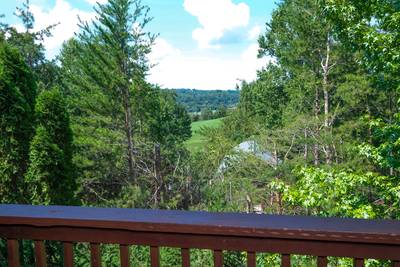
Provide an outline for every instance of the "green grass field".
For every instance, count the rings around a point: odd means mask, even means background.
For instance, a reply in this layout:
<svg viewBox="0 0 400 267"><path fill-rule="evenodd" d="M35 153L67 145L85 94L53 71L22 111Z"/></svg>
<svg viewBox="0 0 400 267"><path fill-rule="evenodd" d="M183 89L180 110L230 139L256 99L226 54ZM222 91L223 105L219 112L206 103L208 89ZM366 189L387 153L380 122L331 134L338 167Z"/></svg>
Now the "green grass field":
<svg viewBox="0 0 400 267"><path fill-rule="evenodd" d="M191 125L192 132L192 136L185 144L188 149L193 152L195 151L199 151L203 146L205 141L204 137L200 134L199 130L203 127L207 127L216 128L220 126L222 122L221 118L218 119L210 120L193 122Z"/></svg>

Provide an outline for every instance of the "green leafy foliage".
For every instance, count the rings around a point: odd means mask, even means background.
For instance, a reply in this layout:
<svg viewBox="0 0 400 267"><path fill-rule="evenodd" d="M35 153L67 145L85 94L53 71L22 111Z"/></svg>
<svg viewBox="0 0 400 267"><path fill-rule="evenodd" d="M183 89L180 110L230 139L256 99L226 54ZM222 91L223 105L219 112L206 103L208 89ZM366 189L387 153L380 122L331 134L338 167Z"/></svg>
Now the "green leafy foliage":
<svg viewBox="0 0 400 267"><path fill-rule="evenodd" d="M174 95L159 89L154 92L157 94L155 100L159 102L154 105L155 109L151 110L151 122L148 122L149 126L149 133L151 140L167 146L179 144L190 138L192 134L191 127L191 120L187 112L183 106L178 104Z"/></svg>
<svg viewBox="0 0 400 267"><path fill-rule="evenodd" d="M359 145L363 156L365 156L370 159L376 164L384 168L390 168L393 175L393 171L398 171L400 167L400 114L396 114L395 118L395 122L391 123L386 123L381 120L376 120L371 123L371 127L374 131L373 140L374 138L374 144L365 144Z"/></svg>
<svg viewBox="0 0 400 267"><path fill-rule="evenodd" d="M364 62L369 70L379 72L392 73L397 81L399 81L398 74L400 70L400 49L398 44L400 43L399 29L400 23L400 9L398 1L388 0L372 0L362 1L352 0L348 1L328 0L322 1L327 13L335 23L338 34L355 49L361 49L365 56Z"/></svg>
<svg viewBox="0 0 400 267"><path fill-rule="evenodd" d="M18 51L7 44L4 40L0 40L0 178L2 186L0 188L0 202L5 203L24 202L24 194L25 188L23 178L28 166L29 143L32 137L34 129L34 116L33 118L36 92L36 85L32 75L29 69L24 62Z"/></svg>
<svg viewBox="0 0 400 267"><path fill-rule="evenodd" d="M267 128L274 128L282 125L283 115L287 99L286 93L284 89L285 81L286 79L285 74L282 69L274 65L269 65L266 70L259 73L258 79L254 82L249 84L243 83L240 98L240 107L246 112L248 117L253 117Z"/></svg>
<svg viewBox="0 0 400 267"><path fill-rule="evenodd" d="M239 107L216 129L208 129L203 135L208 138L203 153L197 154L214 169L201 175L210 176L210 186L205 186L204 195L208 206L219 210L252 211L252 206L261 206L263 211L270 212L365 218L398 218L398 153L399 134L398 121L398 105L397 74L393 75L392 70L383 67L372 57L367 57L362 45L348 46L358 39L348 40L342 32L350 29L339 28L325 1L307 1L287 0L281 2L266 27L266 32L259 38L260 56L272 56L275 61L259 72L256 81L242 84ZM232 149L247 139L256 142L258 149L275 157L278 164L269 164L245 153L244 160L237 160L220 176L216 171L225 158L233 154ZM386 4L371 12L389 12L384 17L392 15L393 2L383 0ZM357 8L368 8L356 1L349 1L349 5L360 5L353 10L353 14L364 16L363 11L357 12ZM347 5L342 1L329 1L341 5ZM383 42L387 49L393 44ZM347 27L358 27L347 23ZM377 73L373 68L380 69Z"/></svg>
<svg viewBox="0 0 400 267"><path fill-rule="evenodd" d="M285 194L284 199L293 206L301 209L302 213L327 217L346 217L370 219L375 218L396 218L400 215L397 208L400 198L399 191L400 187L395 177L380 176L374 173L366 173L358 174L351 171L337 170L326 170L315 168L302 168L296 172L300 179L293 185L285 189Z"/></svg>
<svg viewBox="0 0 400 267"><path fill-rule="evenodd" d="M30 163L26 178L31 197L30 202L34 204L43 204L64 205L74 203L74 195L76 187L74 168L72 161L73 150L72 145L72 132L70 128L69 116L66 109L66 104L57 88L53 90L42 92L37 99L35 110L37 121L36 131L30 146Z"/></svg>

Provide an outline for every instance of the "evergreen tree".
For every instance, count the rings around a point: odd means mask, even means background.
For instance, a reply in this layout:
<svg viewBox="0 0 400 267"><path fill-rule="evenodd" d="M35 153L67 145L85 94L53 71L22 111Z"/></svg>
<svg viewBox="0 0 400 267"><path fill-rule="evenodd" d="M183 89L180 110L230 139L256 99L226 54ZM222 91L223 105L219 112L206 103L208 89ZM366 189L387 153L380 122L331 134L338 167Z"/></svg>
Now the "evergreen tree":
<svg viewBox="0 0 400 267"><path fill-rule="evenodd" d="M72 162L73 149L72 148L72 132L70 128L70 124L65 102L57 89L52 89L41 93L38 98L35 109L37 120L37 125L35 135L30 146L30 165L26 177L32 204L68 204L73 203L76 184Z"/></svg>
<svg viewBox="0 0 400 267"><path fill-rule="evenodd" d="M54 60L50 62L47 58L46 60L44 42L46 38L52 36L52 30L58 25L56 24L50 25L43 29L38 31L34 31L35 19L30 9L30 0L26 0L22 3L22 7L17 7L15 14L22 23L24 27L24 31L18 31L15 27L7 26L0 29L7 37L7 42L18 50L34 75L40 90L44 90L50 88L55 85L59 77L58 68Z"/></svg>
<svg viewBox="0 0 400 267"><path fill-rule="evenodd" d="M78 192L80 199L94 203L103 199L109 199L115 196L118 192L121 184L120 180L126 177L126 165L125 140L123 131L120 120L115 119L121 111L113 102L110 102L109 97L84 74L79 63L82 53L88 55L81 50L89 48L81 47L84 45L73 38L64 44L60 55L61 63L62 83L61 87L62 93L67 102L71 121L71 126L74 136L74 156L73 160L80 182Z"/></svg>
<svg viewBox="0 0 400 267"><path fill-rule="evenodd" d="M29 143L33 135L34 110L36 90L36 85L32 74L17 50L9 46L5 41L0 39L0 185L0 202L4 203L19 202L24 201L23 196L24 185L23 180L28 165Z"/></svg>
<svg viewBox="0 0 400 267"><path fill-rule="evenodd" d="M125 139L127 166L127 177L133 181L135 177L135 159L134 118L132 112L132 88L140 89L141 81L148 70L149 66L146 56L150 51L155 37L145 31L145 27L152 19L148 17L149 7L143 6L140 0L110 0L106 5L98 5L95 9L98 18L90 25L87 23L82 22L80 26L82 30L78 37L83 45L81 59L77 62L88 80L103 91L116 110L123 110L123 117L120 112L116 112L115 120L123 122L121 126L125 133ZM88 82L77 79L76 82L84 84Z"/></svg>
<svg viewBox="0 0 400 267"><path fill-rule="evenodd" d="M191 135L190 119L185 109L176 103L175 95L148 83L143 79L139 79L130 87L131 99L132 122L134 126L135 144L135 154L138 160L135 165L137 178L134 184L128 175L126 147L126 134L123 123L124 119L123 107L110 97L109 92L91 80L90 76L83 70L83 65L79 63L85 57L90 58L90 48L78 40L73 39L64 44L61 55L63 79L62 86L63 93L66 97L71 116L71 124L74 134L74 146L75 150L74 159L79 175L80 182L79 195L85 203L103 203L119 197L120 192L127 192L126 187L131 186L139 186L142 190L129 191L131 195L126 195L126 199L134 199L136 192L147 192L152 186L151 184L154 180L154 169L157 169L157 177L165 176L175 169L175 162L182 163L184 153L182 143ZM140 207L145 207L145 203L143 202ZM172 191L171 195L175 196Z"/></svg>

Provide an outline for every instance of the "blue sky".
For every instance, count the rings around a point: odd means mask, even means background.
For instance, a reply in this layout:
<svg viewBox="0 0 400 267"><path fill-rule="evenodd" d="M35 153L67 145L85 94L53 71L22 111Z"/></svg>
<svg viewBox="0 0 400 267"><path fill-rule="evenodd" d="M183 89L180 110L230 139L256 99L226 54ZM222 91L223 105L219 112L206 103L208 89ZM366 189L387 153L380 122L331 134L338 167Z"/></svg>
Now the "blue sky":
<svg viewBox="0 0 400 267"><path fill-rule="evenodd" d="M234 88L238 80L253 80L256 76L256 70L267 64L269 58L257 59L257 36L264 31L265 24L270 18L272 11L276 7L275 0L141 0L151 8L150 15L155 18L149 25L147 30L160 35L149 58L152 62L158 65L151 70L148 79L152 82L157 83L164 87L173 88L224 89ZM36 29L40 29L50 24L60 22L53 34L45 43L48 57L52 58L57 54L63 41L73 37L73 33L77 31L77 15L86 20L94 18L93 5L96 0L31 0L31 9L36 19ZM24 0L1 0L0 5L0 14L6 14L5 21L10 24L20 28L19 22L13 14L17 5L21 5ZM107 0L97 0L104 4Z"/></svg>

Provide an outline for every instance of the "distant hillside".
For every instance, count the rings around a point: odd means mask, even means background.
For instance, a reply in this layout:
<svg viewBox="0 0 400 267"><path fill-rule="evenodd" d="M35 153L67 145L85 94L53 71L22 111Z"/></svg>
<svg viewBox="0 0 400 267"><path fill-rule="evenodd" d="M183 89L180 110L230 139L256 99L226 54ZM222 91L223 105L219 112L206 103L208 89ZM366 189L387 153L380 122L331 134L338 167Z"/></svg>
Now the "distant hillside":
<svg viewBox="0 0 400 267"><path fill-rule="evenodd" d="M185 89L170 89L177 94L177 101L182 104L187 108L188 112L200 112L202 109L207 108L214 110L221 106L230 107L236 106L239 101L239 97L240 93L238 90L207 90Z"/></svg>

